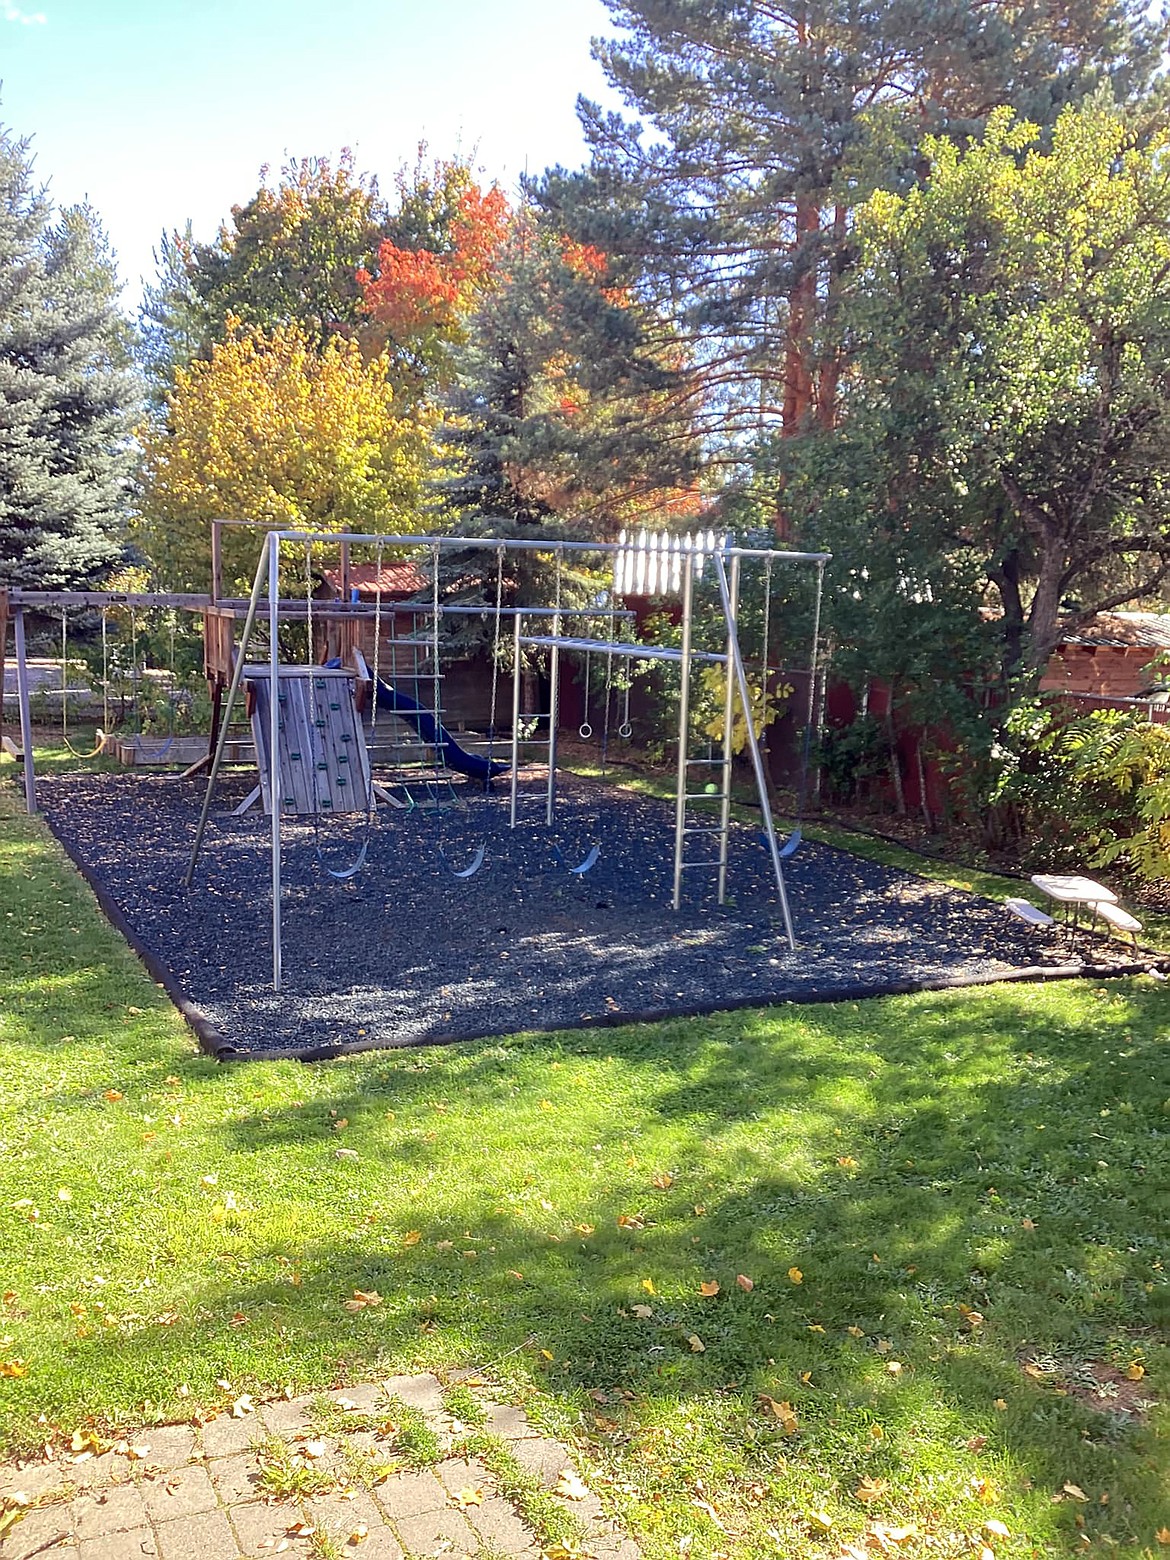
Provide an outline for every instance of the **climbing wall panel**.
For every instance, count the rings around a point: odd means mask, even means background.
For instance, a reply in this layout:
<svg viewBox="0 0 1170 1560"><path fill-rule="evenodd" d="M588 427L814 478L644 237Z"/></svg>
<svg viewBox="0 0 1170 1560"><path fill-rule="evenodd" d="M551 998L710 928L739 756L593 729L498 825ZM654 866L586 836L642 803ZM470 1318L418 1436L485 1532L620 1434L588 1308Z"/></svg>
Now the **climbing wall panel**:
<svg viewBox="0 0 1170 1560"><path fill-rule="evenodd" d="M278 669L279 728L278 757L281 791L281 813L296 815L365 812L370 796L370 775L367 749L355 702L355 675L343 669L291 666ZM256 748L264 812L270 813L270 679L268 666L245 667L253 736Z"/></svg>

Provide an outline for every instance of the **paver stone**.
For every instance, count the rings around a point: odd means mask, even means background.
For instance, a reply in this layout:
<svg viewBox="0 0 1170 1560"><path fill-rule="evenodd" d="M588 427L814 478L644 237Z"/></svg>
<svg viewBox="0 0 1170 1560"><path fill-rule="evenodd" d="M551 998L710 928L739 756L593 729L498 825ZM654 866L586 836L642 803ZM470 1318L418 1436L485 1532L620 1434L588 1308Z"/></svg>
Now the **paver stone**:
<svg viewBox="0 0 1170 1560"><path fill-rule="evenodd" d="M158 1543L161 1560L238 1560L239 1552L233 1532L225 1514L218 1510L180 1518L162 1525L158 1528Z"/></svg>

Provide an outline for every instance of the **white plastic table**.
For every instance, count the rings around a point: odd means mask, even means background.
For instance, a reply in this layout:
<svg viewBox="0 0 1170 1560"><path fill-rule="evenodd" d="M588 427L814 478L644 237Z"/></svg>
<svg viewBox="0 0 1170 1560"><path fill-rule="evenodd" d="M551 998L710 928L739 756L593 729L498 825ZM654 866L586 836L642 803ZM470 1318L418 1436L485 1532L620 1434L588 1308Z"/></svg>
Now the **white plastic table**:
<svg viewBox="0 0 1170 1560"><path fill-rule="evenodd" d="M1051 899L1072 908L1074 934L1077 928L1079 907L1086 904L1091 909L1101 903L1117 903L1117 895L1106 887L1082 875L1034 874L1029 881Z"/></svg>

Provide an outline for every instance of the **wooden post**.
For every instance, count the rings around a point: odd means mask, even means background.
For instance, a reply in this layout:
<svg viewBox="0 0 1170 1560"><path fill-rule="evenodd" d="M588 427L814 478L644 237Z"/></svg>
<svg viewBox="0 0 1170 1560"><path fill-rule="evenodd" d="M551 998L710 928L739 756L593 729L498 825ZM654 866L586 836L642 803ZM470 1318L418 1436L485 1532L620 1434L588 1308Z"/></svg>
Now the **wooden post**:
<svg viewBox="0 0 1170 1560"><path fill-rule="evenodd" d="M218 602L222 593L222 549L221 522L217 520L211 520L211 588L210 599L212 603Z"/></svg>

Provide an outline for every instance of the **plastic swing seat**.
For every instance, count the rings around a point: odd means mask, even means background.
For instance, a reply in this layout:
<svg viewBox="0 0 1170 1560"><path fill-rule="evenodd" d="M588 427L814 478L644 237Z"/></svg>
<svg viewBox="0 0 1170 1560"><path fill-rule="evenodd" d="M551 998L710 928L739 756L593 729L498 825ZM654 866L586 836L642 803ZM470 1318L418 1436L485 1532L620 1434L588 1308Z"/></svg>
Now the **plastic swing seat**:
<svg viewBox="0 0 1170 1560"><path fill-rule="evenodd" d="M368 852L369 840L362 842L358 855L352 863L344 869L336 870L329 867L325 862L318 847L317 853L318 863L330 878L336 881L346 881L355 876L365 864Z"/></svg>
<svg viewBox="0 0 1170 1560"><path fill-rule="evenodd" d="M788 859L795 855L802 843L803 838L801 825L797 825L792 832L777 849L777 857L781 860ZM760 842L767 848L768 846L768 836L761 831Z"/></svg>
<svg viewBox="0 0 1170 1560"><path fill-rule="evenodd" d="M567 862L563 852L558 845L554 844L554 851L558 859L570 874L581 877L588 873L596 865L601 853L601 844L594 844L590 849L584 859L577 865L571 865Z"/></svg>
<svg viewBox="0 0 1170 1560"><path fill-rule="evenodd" d="M467 867L460 870L453 868L440 847L439 854L444 864L454 877L461 880L468 879L474 875L483 867L486 856L486 843L480 843L471 862Z"/></svg>

